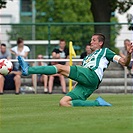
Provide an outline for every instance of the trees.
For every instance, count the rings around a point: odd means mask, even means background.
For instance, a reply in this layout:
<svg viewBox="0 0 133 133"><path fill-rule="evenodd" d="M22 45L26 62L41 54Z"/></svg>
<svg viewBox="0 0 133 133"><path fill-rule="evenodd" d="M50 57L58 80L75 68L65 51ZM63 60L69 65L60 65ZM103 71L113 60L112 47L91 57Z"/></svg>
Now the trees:
<svg viewBox="0 0 133 133"><path fill-rule="evenodd" d="M5 0L0 0L0 10L2 8L6 8L7 1ZM14 0L9 0L12 1Z"/></svg>
<svg viewBox="0 0 133 133"><path fill-rule="evenodd" d="M132 0L90 0L91 4L91 10L93 15L94 21L95 22L110 22L111 20L111 13L115 11L117 8L120 14L121 12L121 14L125 12L130 8L133 3ZM111 37L110 33L111 29L110 25L95 25L94 30L96 32L101 32L105 34L106 36L106 42L105 46L108 47L110 47L110 35Z"/></svg>
<svg viewBox="0 0 133 133"><path fill-rule="evenodd" d="M36 22L51 22L49 23L56 22L62 22L60 23L67 22L92 22L93 17L92 16L90 9L90 3L88 0L84 0L81 2L77 2L77 0L70 0L72 1L66 0L36 0L36 8L37 12L45 13L46 14L42 17L38 15L36 18ZM63 38L68 41L72 40L73 41L75 45L80 45L82 48L82 45L84 45L89 42L91 36L94 30L93 31L93 26L83 25L74 25L70 24L72 25L54 25L50 27L51 35L51 39L59 39ZM48 28L43 26L41 27L42 26L36 28L37 32L36 37L40 39L48 39L48 35L47 37L48 32Z"/></svg>
<svg viewBox="0 0 133 133"><path fill-rule="evenodd" d="M81 47L80 52L83 50L85 44L89 42L91 38L91 35L95 32L101 32L105 34L107 39L106 46L112 48L114 48L116 35L117 35L120 28L120 26L116 25L83 25L75 25L71 23L70 25L49 25L56 22L61 22L59 23L70 22L74 22L72 23L81 22L117 22L116 18L111 16L112 12L114 12L117 7L120 13L122 13L126 11L130 8L131 4L131 0L83 0L79 2L76 0L36 0L36 23L40 23L49 22L50 24L46 25L37 25L35 31L36 29L36 39L46 40L50 39L53 40L62 39L62 38L68 41L72 40L74 43L74 45L77 45ZM22 36L26 39L32 39L32 30L31 26L27 26L23 27L14 27L11 34L11 38L18 36ZM24 18L24 23L29 22L31 22L31 16L28 17L30 18Z"/></svg>

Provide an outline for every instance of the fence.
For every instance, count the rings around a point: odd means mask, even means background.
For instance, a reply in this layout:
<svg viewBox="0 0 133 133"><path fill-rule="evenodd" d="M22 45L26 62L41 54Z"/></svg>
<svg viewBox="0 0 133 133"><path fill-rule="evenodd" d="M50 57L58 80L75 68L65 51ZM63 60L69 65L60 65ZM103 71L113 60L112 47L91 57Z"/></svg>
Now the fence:
<svg viewBox="0 0 133 133"><path fill-rule="evenodd" d="M24 39L27 46L28 45L29 46L31 50L29 58L34 60L26 60L29 62L35 62L35 64L38 60L34 59L36 58L38 54L43 54L45 57L50 58L51 53L54 47L58 45L59 39L65 39L68 45L69 40L73 41L73 45L77 55L80 55L84 50L85 45L90 41L91 37L94 32L95 26L102 26L104 27L109 26L111 30L109 31L111 32L104 32L105 35L110 35L109 44L110 42L109 48L110 48L117 51L118 53L118 49L115 48L115 46L119 48L124 46L123 42L125 39L129 39L133 42L133 31L128 30L130 24L128 23L118 23L114 22L110 23L95 23L91 22L87 23L88 22L79 23L75 23L77 22L71 23L72 22L68 23L24 23L26 24L20 23L21 24L1 23L0 26L0 38L1 42L5 42L8 46L9 48L17 44L15 44L18 37L23 37ZM125 93L127 93L127 86L126 67L125 70L125 78L124 83ZM50 61L51 62L52 60L45 59L44 61L46 62ZM53 40L54 40L58 41L53 45ZM30 42L26 42L28 40L30 40L31 44L28 43Z"/></svg>
<svg viewBox="0 0 133 133"><path fill-rule="evenodd" d="M23 37L25 41L26 40L47 40L48 44L43 47L41 43L39 44L29 45L29 48L30 46L32 52L30 58L35 58L37 54L43 53L49 56L50 58L51 52L54 47L55 46L51 45L51 40L58 40L63 38L67 41L67 45L70 40L73 41L74 49L75 49L77 54L79 54L83 51L85 46L90 40L93 33L95 32L94 29L95 26L103 26L103 28L107 26L110 26L110 32L104 31L104 33L106 36L110 35L110 38L108 42L110 45L108 46L114 50L114 47L123 47L123 40L127 38L133 41L133 32L129 30L128 29L130 24L128 23L118 23L114 22L110 23L89 23L85 22L83 23L27 23L25 24L21 23L19 24L3 23L0 24L0 38L1 42L6 42L11 48L10 43L11 39L12 40L16 41L18 37Z"/></svg>

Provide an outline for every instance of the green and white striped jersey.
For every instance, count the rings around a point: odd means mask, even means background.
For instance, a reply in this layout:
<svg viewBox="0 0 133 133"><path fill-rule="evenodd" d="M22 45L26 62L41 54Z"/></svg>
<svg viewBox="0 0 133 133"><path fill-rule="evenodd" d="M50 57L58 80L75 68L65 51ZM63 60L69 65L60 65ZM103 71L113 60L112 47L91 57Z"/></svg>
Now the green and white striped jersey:
<svg viewBox="0 0 133 133"><path fill-rule="evenodd" d="M110 61L117 62L117 64L120 58L120 56L116 55L114 52L107 48L102 48L98 50L97 50L91 54L85 57L83 60L82 66L86 68L90 68L90 69L95 71L98 76L101 82L102 79L104 70L107 68L110 62Z"/></svg>

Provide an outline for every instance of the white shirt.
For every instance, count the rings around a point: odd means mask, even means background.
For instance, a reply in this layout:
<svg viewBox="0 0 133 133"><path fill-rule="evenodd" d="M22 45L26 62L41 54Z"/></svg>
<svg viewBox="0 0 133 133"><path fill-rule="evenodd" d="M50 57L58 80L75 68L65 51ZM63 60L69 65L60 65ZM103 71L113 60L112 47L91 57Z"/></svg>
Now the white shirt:
<svg viewBox="0 0 133 133"><path fill-rule="evenodd" d="M18 46L16 46L10 49L15 52L17 54L21 56L24 56L26 52L29 52L30 50L28 46L24 46L22 51L20 51L22 52L18 51ZM17 59L17 56L16 57Z"/></svg>

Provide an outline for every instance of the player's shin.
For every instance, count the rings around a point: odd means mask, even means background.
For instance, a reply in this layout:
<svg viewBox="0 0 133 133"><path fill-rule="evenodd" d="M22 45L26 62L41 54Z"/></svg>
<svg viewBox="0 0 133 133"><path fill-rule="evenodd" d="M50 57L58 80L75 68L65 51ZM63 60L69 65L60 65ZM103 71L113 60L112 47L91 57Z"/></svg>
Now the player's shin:
<svg viewBox="0 0 133 133"><path fill-rule="evenodd" d="M49 75L56 74L58 71L56 67L57 66L36 66L32 67L29 67L28 70L28 74L42 74Z"/></svg>
<svg viewBox="0 0 133 133"><path fill-rule="evenodd" d="M99 105L98 101L94 100L95 101L89 100L85 100L87 101L81 100L72 100L71 104L73 105L71 106L98 106Z"/></svg>

